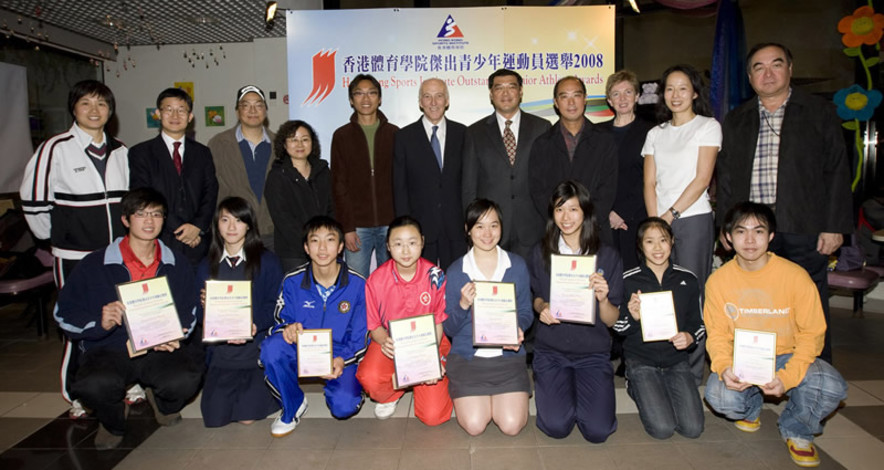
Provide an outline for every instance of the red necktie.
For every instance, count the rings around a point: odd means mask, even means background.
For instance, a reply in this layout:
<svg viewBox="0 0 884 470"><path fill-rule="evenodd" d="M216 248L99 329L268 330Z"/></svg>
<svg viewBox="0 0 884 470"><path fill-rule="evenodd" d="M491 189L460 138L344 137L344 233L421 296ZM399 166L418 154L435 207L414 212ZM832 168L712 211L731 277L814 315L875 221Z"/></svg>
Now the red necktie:
<svg viewBox="0 0 884 470"><path fill-rule="evenodd" d="M176 169L179 175L181 175L182 169L182 159L181 155L179 151L179 147L181 146L181 142L173 142L173 162Z"/></svg>

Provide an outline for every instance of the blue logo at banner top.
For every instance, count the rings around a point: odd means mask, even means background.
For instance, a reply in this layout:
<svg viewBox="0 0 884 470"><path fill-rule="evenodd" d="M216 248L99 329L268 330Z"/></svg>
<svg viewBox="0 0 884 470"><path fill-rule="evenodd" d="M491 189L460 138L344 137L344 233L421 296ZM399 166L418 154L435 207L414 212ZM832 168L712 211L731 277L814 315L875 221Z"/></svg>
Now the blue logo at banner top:
<svg viewBox="0 0 884 470"><path fill-rule="evenodd" d="M457 25L455 21L451 15L449 15L443 24L441 29L437 35L437 38L463 38L463 34Z"/></svg>

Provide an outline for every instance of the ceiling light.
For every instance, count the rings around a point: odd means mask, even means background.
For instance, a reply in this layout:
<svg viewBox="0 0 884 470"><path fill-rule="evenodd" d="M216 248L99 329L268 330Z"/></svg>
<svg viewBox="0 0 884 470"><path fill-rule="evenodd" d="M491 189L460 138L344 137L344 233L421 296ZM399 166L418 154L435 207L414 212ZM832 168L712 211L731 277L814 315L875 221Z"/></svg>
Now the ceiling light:
<svg viewBox="0 0 884 470"><path fill-rule="evenodd" d="M278 1L268 1L266 5L265 16L265 22L269 24L273 22L278 6Z"/></svg>
<svg viewBox="0 0 884 470"><path fill-rule="evenodd" d="M628 2L635 13L641 13L636 1L637 0L628 0Z"/></svg>

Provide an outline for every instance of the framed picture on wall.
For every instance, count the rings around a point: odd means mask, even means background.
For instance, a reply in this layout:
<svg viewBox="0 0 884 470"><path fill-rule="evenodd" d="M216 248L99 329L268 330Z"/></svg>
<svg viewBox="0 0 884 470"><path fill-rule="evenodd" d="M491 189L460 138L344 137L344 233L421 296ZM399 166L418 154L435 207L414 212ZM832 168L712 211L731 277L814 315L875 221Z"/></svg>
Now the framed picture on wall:
<svg viewBox="0 0 884 470"><path fill-rule="evenodd" d="M188 93L192 100L196 99L195 98L194 87L194 82L174 82L174 87L181 89Z"/></svg>
<svg viewBox="0 0 884 470"><path fill-rule="evenodd" d="M224 106L205 106L205 118L207 127L216 127L225 126Z"/></svg>
<svg viewBox="0 0 884 470"><path fill-rule="evenodd" d="M161 119L159 109L155 107L146 108L146 120L147 128L160 128L161 124L160 119Z"/></svg>

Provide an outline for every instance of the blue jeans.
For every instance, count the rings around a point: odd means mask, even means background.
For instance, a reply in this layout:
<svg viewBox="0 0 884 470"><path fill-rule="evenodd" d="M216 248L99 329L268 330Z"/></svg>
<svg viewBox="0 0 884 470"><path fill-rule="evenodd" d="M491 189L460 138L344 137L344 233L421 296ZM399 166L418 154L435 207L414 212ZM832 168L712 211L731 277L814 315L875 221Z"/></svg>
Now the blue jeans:
<svg viewBox="0 0 884 470"><path fill-rule="evenodd" d="M386 244L387 226L380 226L376 227L357 227L355 231L361 242L360 251L354 252L346 249L346 261L348 266L367 278L370 273L372 250L376 253L377 266L379 266L389 259Z"/></svg>
<svg viewBox="0 0 884 470"><path fill-rule="evenodd" d="M667 439L677 432L686 438L698 438L704 430L704 416L702 402L688 361L683 361L669 367L658 367L645 364L633 359L626 359L627 392L636 404L643 426L648 434L657 439Z"/></svg>
<svg viewBox="0 0 884 470"><path fill-rule="evenodd" d="M789 400L779 418L778 425L783 439L798 438L813 441L814 435L822 433L821 421L838 407L839 403L847 397L847 384L837 370L824 360L816 359L809 367L801 383L796 387L786 392ZM760 416L763 401L763 395L759 387L753 386L741 392L728 389L716 373L711 373L707 383L705 397L709 405L718 412L733 420L754 420ZM791 353L777 356L776 361L776 370L782 369L791 357Z"/></svg>

